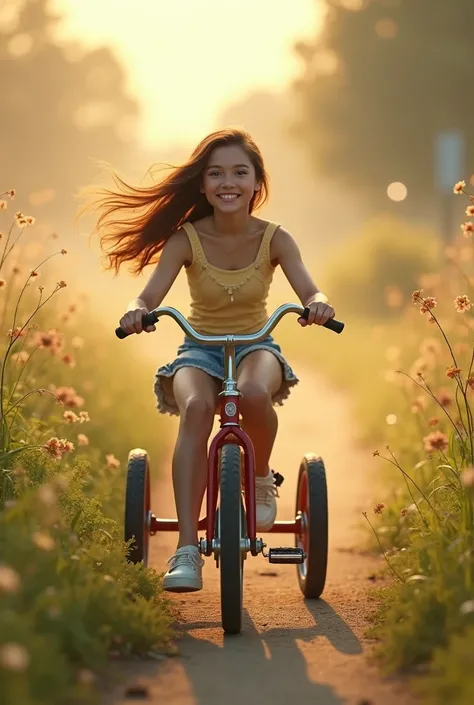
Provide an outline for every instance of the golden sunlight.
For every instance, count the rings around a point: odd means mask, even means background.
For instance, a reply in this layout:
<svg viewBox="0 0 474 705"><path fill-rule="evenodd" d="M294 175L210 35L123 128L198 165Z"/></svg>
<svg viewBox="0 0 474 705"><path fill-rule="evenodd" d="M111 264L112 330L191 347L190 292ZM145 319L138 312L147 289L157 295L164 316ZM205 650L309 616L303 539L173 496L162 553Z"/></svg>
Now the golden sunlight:
<svg viewBox="0 0 474 705"><path fill-rule="evenodd" d="M57 33L65 40L76 40L88 47L109 45L126 67L130 89L142 104L141 140L147 147L158 148L166 145L199 140L207 132L215 129L216 116L230 103L258 89L281 89L298 73L299 64L292 48L294 42L313 37L322 19L321 6L314 0L293 0L289 3L272 0L240 0L238 5L224 3L220 0L174 0L170 2L115 0L54 0L52 8L63 12L65 16Z"/></svg>

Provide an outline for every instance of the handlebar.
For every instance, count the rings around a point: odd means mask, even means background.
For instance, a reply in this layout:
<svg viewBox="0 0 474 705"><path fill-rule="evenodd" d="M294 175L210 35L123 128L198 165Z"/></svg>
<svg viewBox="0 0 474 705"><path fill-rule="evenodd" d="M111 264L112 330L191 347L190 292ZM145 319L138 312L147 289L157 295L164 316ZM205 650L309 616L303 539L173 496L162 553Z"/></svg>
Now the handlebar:
<svg viewBox="0 0 474 705"><path fill-rule="evenodd" d="M196 331L179 311L172 307L159 307L142 316L142 324L143 328L157 323L160 316L165 315L172 317L189 337L196 342L209 345L222 345L230 343L237 345L259 342L266 338L286 313L297 313L302 319L307 319L309 312L309 308L296 304L289 303L279 306L260 330L255 333L236 335L229 334L217 335L204 335ZM343 331L345 324L334 319L330 319L322 326L339 334ZM130 335L118 327L115 331L118 338L122 339Z"/></svg>

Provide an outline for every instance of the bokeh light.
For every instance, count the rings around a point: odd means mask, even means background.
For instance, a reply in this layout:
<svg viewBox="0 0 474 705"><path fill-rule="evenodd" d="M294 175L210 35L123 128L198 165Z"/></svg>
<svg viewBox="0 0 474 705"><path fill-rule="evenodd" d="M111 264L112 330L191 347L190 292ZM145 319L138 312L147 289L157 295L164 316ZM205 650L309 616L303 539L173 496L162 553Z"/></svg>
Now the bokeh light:
<svg viewBox="0 0 474 705"><path fill-rule="evenodd" d="M406 199L407 195L407 189L405 185L401 182L392 182L387 189L387 195L391 200L396 202L400 202Z"/></svg>

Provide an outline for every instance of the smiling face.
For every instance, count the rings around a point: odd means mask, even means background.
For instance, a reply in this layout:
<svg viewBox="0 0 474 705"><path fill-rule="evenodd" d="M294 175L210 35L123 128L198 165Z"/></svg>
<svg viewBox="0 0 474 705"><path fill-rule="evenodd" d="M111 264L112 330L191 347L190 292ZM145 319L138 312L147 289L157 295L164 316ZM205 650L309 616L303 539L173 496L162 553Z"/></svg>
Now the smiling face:
<svg viewBox="0 0 474 705"><path fill-rule="evenodd" d="M215 148L210 155L209 162L203 173L203 184L201 190L215 210L225 213L233 213L244 209L248 212L251 199L260 188L260 184L256 178L255 169L249 157L244 149L237 145L227 145Z"/></svg>

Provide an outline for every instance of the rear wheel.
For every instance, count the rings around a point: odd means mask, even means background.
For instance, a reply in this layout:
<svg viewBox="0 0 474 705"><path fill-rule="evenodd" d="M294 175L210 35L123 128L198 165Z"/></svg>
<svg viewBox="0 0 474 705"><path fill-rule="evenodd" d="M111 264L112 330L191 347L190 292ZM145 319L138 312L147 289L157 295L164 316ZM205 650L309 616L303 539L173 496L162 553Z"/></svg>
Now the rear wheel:
<svg viewBox="0 0 474 705"><path fill-rule="evenodd" d="M220 456L220 504L218 516L218 531L220 539L220 555L219 559L221 590L221 608L222 626L225 633L232 634L240 633L241 628L243 593L243 569L244 553L241 549L241 539L245 537L245 517L243 509L241 494L241 458L239 446L228 444L223 447Z"/></svg>
<svg viewBox="0 0 474 705"><path fill-rule="evenodd" d="M147 452L141 449L134 449L129 454L126 484L125 509L125 541L133 540L127 558L129 562L136 563L143 561L146 566L148 562L148 555L151 511L150 504L150 495L149 460Z"/></svg>
<svg viewBox="0 0 474 705"><path fill-rule="evenodd" d="M308 455L303 458L300 466L297 486L296 515L300 517L301 531L295 538L295 545L303 549L307 556L303 564L297 565L297 572L298 580L301 590L306 598L319 598L324 589L326 578L328 554L328 507L326 473L323 459L314 456Z"/></svg>

